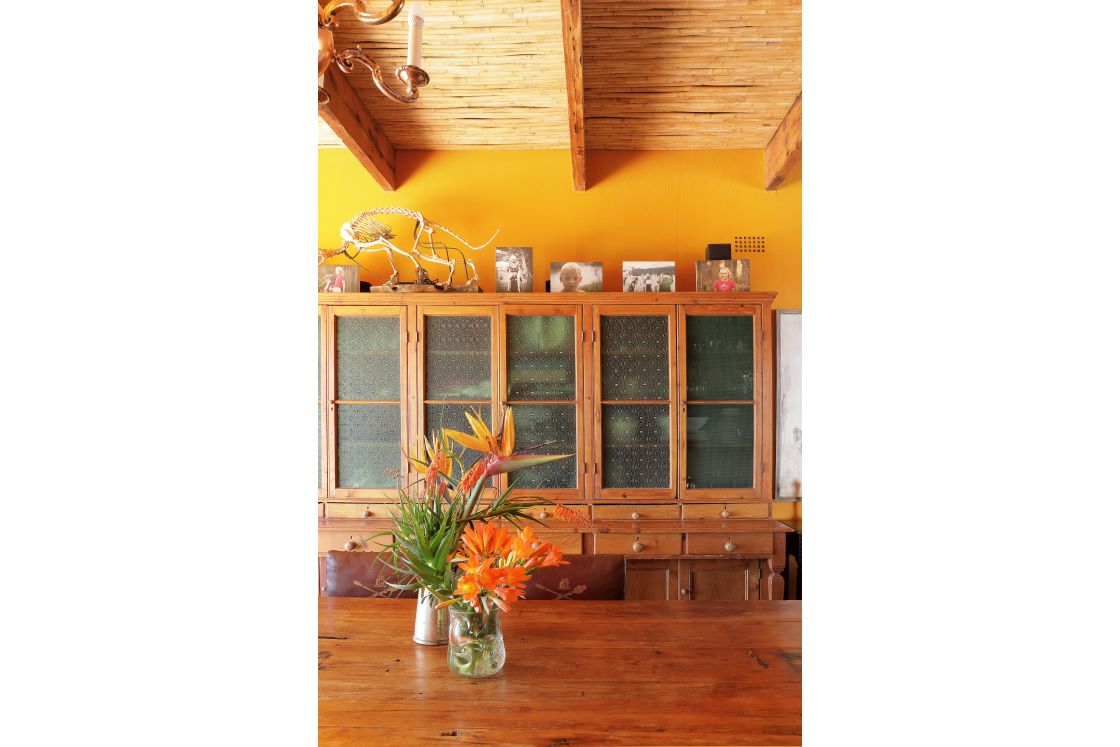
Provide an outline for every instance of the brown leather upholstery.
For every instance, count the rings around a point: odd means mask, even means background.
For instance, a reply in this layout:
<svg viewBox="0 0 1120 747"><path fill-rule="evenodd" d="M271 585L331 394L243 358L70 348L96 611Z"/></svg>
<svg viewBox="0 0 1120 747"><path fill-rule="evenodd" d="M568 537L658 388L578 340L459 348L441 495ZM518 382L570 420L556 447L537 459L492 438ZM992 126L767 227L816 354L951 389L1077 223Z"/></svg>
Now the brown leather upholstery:
<svg viewBox="0 0 1120 747"><path fill-rule="evenodd" d="M622 555L564 555L569 564L538 569L526 584L526 599L545 600L563 599L568 600L624 600L624 560Z"/></svg>
<svg viewBox="0 0 1120 747"><path fill-rule="evenodd" d="M416 591L400 591L388 586L386 582L403 583L390 564L390 557L385 553L331 551L327 553L326 574L326 597L359 597L414 598L418 595Z"/></svg>

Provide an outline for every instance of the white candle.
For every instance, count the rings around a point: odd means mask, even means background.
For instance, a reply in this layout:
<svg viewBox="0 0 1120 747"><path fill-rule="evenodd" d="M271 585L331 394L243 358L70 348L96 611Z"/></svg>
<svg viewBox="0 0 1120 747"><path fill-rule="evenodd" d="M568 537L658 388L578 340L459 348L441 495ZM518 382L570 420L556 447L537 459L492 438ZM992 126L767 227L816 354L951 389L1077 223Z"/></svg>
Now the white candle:
<svg viewBox="0 0 1120 747"><path fill-rule="evenodd" d="M414 0L409 7L408 23L409 27L407 62L409 66L421 67L422 57L421 53L422 35L424 20L423 10L419 2Z"/></svg>

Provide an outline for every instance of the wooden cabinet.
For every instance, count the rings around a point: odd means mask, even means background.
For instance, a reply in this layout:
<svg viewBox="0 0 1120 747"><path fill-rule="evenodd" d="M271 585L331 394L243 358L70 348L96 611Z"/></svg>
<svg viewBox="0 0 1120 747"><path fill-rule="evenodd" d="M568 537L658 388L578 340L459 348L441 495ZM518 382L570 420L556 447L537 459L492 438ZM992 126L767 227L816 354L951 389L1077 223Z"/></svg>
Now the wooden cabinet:
<svg viewBox="0 0 1120 747"><path fill-rule="evenodd" d="M442 427L470 431L464 412L472 410L491 426L506 405L514 410L519 450L574 454L573 458L517 473L516 494L540 496L591 514L593 521L613 523L609 532L564 536L565 551L626 554L633 592L641 598L722 598L752 589L764 599L773 583L769 563L785 564L784 526L771 520L773 427L772 293L716 293L456 294L420 292L319 295L319 456L320 552L342 547L353 537L367 537L388 522L384 504L395 501L401 479L416 479L399 449ZM499 487L509 485L510 475L494 478Z"/></svg>
<svg viewBox="0 0 1120 747"><path fill-rule="evenodd" d="M678 599L678 560L656 559L658 560L626 560L626 600L648 600L661 601Z"/></svg>
<svg viewBox="0 0 1120 747"><path fill-rule="evenodd" d="M502 405L511 407L516 425L517 445L522 448L548 443L543 452L574 454L574 458L539 466L500 478L503 487L516 480L515 495L539 495L556 501L581 501L586 491L586 435L584 396L583 309L579 305L541 304L523 305L505 304L500 307L501 334L499 375Z"/></svg>
<svg viewBox="0 0 1120 747"><path fill-rule="evenodd" d="M347 306L324 309L327 332L325 361L326 437L325 483L327 500L354 501L393 500L400 475L406 467L399 445L408 434L406 332L404 308L389 306Z"/></svg>
<svg viewBox="0 0 1120 747"><path fill-rule="evenodd" d="M677 491L677 469L676 306L669 304L604 304L595 306L593 336L594 346L593 379L595 434L595 499L674 499Z"/></svg>

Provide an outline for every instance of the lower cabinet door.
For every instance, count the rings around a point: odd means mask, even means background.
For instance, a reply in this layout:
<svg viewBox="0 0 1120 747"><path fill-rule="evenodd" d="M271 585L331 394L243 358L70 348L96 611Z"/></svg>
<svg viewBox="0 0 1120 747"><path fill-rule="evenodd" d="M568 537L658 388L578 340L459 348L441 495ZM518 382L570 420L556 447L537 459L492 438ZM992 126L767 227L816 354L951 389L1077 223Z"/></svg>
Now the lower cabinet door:
<svg viewBox="0 0 1120 747"><path fill-rule="evenodd" d="M680 578L681 594L683 598L699 601L719 601L756 600L760 599L760 563L765 564L765 561L749 559L721 559L717 560L680 560Z"/></svg>
<svg viewBox="0 0 1120 747"><path fill-rule="evenodd" d="M678 559L633 560L628 558L625 562L625 599L630 600L678 600Z"/></svg>

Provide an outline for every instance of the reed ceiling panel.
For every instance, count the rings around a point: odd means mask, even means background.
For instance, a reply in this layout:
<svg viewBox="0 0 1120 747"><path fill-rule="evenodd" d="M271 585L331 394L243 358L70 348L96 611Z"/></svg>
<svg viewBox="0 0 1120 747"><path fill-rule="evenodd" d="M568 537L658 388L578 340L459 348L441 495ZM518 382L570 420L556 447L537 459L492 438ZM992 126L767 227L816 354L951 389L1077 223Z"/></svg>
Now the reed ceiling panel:
<svg viewBox="0 0 1120 747"><path fill-rule="evenodd" d="M583 72L587 148L592 149L647 149L764 148L801 90L801 0L583 0Z"/></svg>
<svg viewBox="0 0 1120 747"><path fill-rule="evenodd" d="M652 150L765 147L801 90L801 0L582 0L583 73L586 145L589 149ZM433 150L569 148L569 136L559 0L427 0L422 64L432 77L416 104L402 105L380 95L366 74L356 73L347 78L396 148ZM384 26L364 26L341 10L335 37L338 48L361 46L395 83L391 70L405 61L407 42L406 12ZM329 130L319 136L323 148L340 144Z"/></svg>
<svg viewBox="0 0 1120 747"><path fill-rule="evenodd" d="M559 0L430 0L424 3L423 64L432 82L421 90L419 101L408 106L394 102L379 93L368 76L357 72L347 78L396 148L425 150L568 148L569 141ZM350 11L342 10L334 39L338 48L359 46L382 67L384 76L397 84L391 70L405 62L407 47L407 10L387 25L367 26L355 21Z"/></svg>

